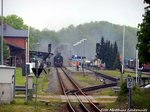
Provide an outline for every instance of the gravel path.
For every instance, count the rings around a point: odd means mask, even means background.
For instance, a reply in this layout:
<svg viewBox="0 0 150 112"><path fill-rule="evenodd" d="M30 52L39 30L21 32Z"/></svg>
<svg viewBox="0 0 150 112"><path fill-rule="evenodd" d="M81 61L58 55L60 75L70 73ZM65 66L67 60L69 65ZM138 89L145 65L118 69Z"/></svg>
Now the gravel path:
<svg viewBox="0 0 150 112"><path fill-rule="evenodd" d="M51 66L51 71L50 72L47 76L47 77L49 81L48 88L47 87L47 92L49 92L53 94L60 94L61 92L61 90L60 85L58 81L58 77L56 73L56 69L52 67Z"/></svg>
<svg viewBox="0 0 150 112"><path fill-rule="evenodd" d="M60 74L59 74L63 82L66 89L71 90L76 89L72 83L70 81L64 72L59 68L58 70Z"/></svg>

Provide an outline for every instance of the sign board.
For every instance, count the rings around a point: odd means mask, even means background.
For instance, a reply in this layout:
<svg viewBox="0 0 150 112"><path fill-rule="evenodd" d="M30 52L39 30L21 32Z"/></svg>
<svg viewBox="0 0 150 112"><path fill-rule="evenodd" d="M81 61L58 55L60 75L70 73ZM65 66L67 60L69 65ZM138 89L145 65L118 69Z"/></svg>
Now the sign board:
<svg viewBox="0 0 150 112"><path fill-rule="evenodd" d="M127 88L133 88L133 78L132 77L128 77L127 80Z"/></svg>
<svg viewBox="0 0 150 112"><path fill-rule="evenodd" d="M33 68L32 69L32 70L35 76L38 78L43 70L43 68L37 68L39 69Z"/></svg>

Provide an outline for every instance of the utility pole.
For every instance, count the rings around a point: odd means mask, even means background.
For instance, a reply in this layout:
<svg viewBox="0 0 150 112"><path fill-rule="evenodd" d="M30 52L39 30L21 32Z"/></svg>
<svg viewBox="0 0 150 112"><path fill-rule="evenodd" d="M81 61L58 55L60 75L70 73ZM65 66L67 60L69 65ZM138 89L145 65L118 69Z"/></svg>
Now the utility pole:
<svg viewBox="0 0 150 112"><path fill-rule="evenodd" d="M138 50L136 50L136 85L138 82L137 77L138 79L138 71L139 65L138 54Z"/></svg>
<svg viewBox="0 0 150 112"><path fill-rule="evenodd" d="M122 71L121 76L121 82L123 82L123 78L124 70L124 46L125 34L125 26L123 26L123 40L122 53L122 69L121 73Z"/></svg>
<svg viewBox="0 0 150 112"><path fill-rule="evenodd" d="M25 66L26 80L26 103L28 103L28 93L29 95L28 91L29 93L28 88L28 76L29 74L27 72L28 67L26 63L29 63L29 38L30 34L29 30L30 32L30 27L28 27L28 37L26 41L26 55L25 60L26 58L25 62Z"/></svg>
<svg viewBox="0 0 150 112"><path fill-rule="evenodd" d="M1 65L3 65L3 0L1 0Z"/></svg>

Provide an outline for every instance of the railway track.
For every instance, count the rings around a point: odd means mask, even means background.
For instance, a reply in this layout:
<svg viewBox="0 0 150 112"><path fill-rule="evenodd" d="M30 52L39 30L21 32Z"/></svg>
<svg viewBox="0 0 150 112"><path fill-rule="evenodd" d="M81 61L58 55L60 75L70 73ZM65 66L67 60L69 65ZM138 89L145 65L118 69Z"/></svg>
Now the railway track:
<svg viewBox="0 0 150 112"><path fill-rule="evenodd" d="M65 69L61 68L56 68L56 69L58 76L59 80L62 90L62 91L66 98L67 104L67 106L69 110L69 112L80 112L80 110L75 109L75 108L72 104L71 100L69 98L69 94L73 94L72 95L76 96L77 100L78 98L79 106L82 112L101 112L101 111L98 106L97 104L93 103L91 99L85 94L79 86L72 78L72 77L69 76ZM85 104L79 96L80 95L81 95L85 97L85 99L89 102ZM67 91L72 91L70 90L76 90L76 92L69 92ZM66 85L66 80L67 78L68 80ZM68 88L67 84L68 85L70 85ZM69 80L70 83L68 83ZM65 78L63 77L67 77Z"/></svg>
<svg viewBox="0 0 150 112"><path fill-rule="evenodd" d="M119 79L106 75L98 72L89 68L84 68L86 69L93 72L101 77L102 77L111 81L117 83L117 82Z"/></svg>
<svg viewBox="0 0 150 112"><path fill-rule="evenodd" d="M66 98L67 102L67 106L70 112L76 112L72 105L71 104L71 103L68 96L66 92L67 88L66 88L62 79L58 70L58 68L56 68L56 70L58 77L62 90L62 91Z"/></svg>
<svg viewBox="0 0 150 112"><path fill-rule="evenodd" d="M82 92L85 92L83 93L93 91L106 88L114 87L118 85L118 81L119 79L113 77L103 74L91 69L87 68L85 68L85 69L90 71L97 75L98 76L99 76L110 81L110 83L106 84L93 86L89 87L81 88ZM70 91L71 93L76 92L79 90L75 89ZM66 69L68 68L63 67ZM70 73L72 72L67 71Z"/></svg>

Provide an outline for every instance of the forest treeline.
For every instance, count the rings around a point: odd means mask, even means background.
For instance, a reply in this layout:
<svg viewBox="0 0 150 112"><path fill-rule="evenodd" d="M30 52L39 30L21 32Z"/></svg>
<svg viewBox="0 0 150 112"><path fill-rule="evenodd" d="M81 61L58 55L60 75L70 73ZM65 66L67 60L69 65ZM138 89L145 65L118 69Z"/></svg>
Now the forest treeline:
<svg viewBox="0 0 150 112"><path fill-rule="evenodd" d="M105 68L108 69L120 69L121 71L121 61L120 56L118 51L118 47L116 42L112 43L108 40L104 40L103 36L101 39L101 42L96 44L96 57L99 59L101 59L102 63L105 63Z"/></svg>
<svg viewBox="0 0 150 112"><path fill-rule="evenodd" d="M94 56L92 55L97 53L95 51L96 47L96 43L98 43L100 42L102 37L106 40L110 40L112 42L116 42L118 46L118 50L121 55L122 51L123 33L123 26L114 24L108 22L102 21L98 22L92 22L78 25L78 26L71 25L56 32L57 31L51 31L48 29L44 29L41 31L35 29L31 29L31 39L34 40L38 40L44 48L43 48L44 50L47 46L44 47L44 45L48 45L46 44L50 43L54 44L51 46L55 46L60 43L69 43L70 47L71 46L75 43L84 38L88 39L87 40L85 44L86 55L91 58L92 57ZM137 28L129 27L130 26L125 26L125 57L128 58L135 58L135 53L137 41ZM82 54L82 49L81 51L80 50L78 54Z"/></svg>
<svg viewBox="0 0 150 112"><path fill-rule="evenodd" d="M108 40L112 42L116 42L118 46L118 50L121 55L122 51L122 44L123 30L123 26L114 24L104 21L94 21L96 22L92 22L78 25L77 26L71 25L66 28L62 28L61 30L57 31L53 31L46 28L42 30L41 31L35 28L31 27L30 28L30 50L37 50L37 45L36 47L35 43L39 42L40 44L39 50L46 51L47 53L47 46L50 42L52 45L52 49L59 44L62 43L69 45L72 49L73 44L84 38L88 39L85 42L85 48L86 56L90 58L97 54L96 53L96 43L98 43L100 42L102 37L106 40ZM137 28L129 27L130 26L125 26L125 57L128 58L134 58L135 56L135 52L137 41ZM15 15L11 15L4 18L4 22L8 24L17 29L26 29L28 28L26 24L25 26L23 19L22 18ZM82 54L82 50L78 52L80 53L78 54Z"/></svg>

